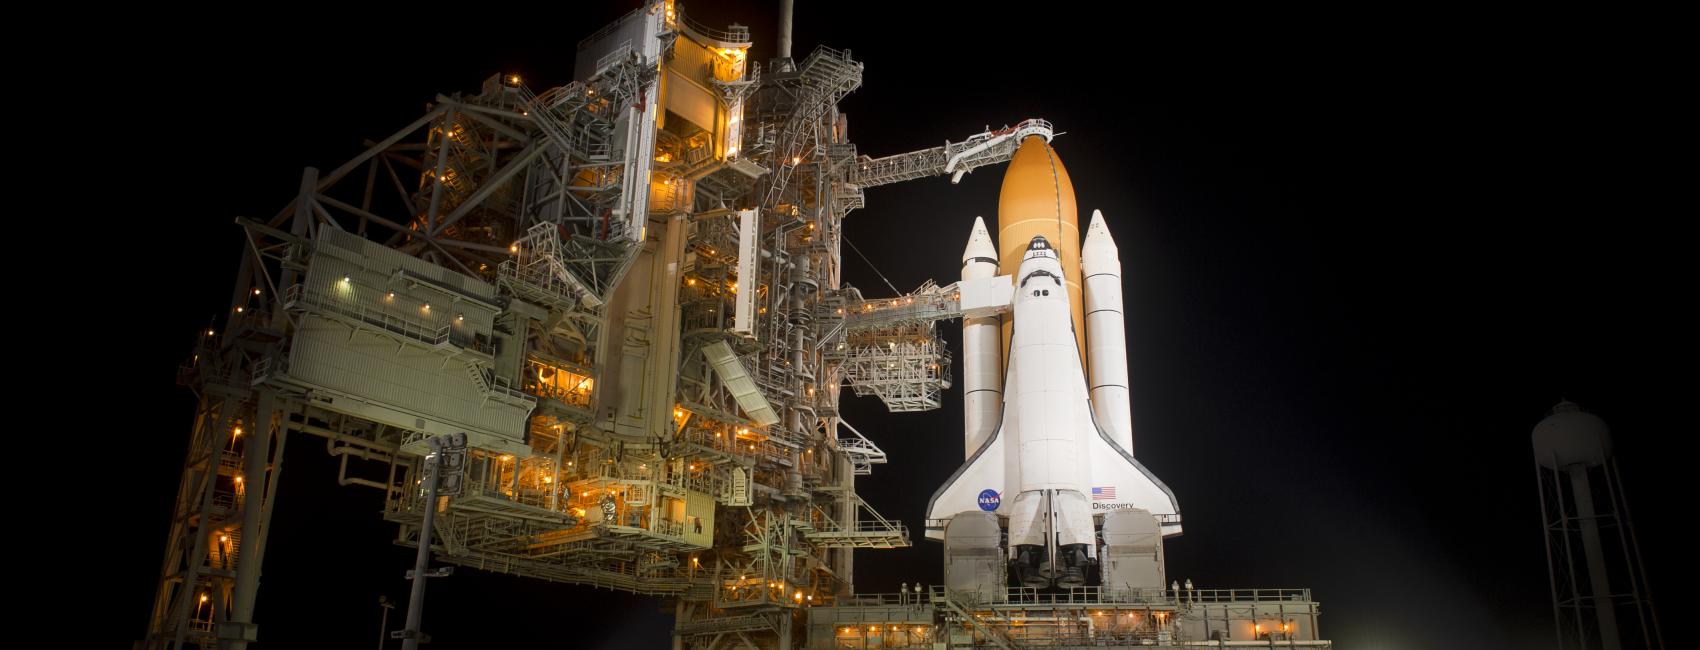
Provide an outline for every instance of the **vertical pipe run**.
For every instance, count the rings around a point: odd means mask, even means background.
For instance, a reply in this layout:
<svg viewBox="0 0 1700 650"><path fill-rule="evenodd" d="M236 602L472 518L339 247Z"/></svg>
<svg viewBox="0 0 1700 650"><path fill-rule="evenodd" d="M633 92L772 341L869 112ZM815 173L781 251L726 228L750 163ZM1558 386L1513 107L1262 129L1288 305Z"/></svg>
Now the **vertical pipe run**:
<svg viewBox="0 0 1700 650"><path fill-rule="evenodd" d="M439 214L444 183L443 177L446 172L447 159L451 137L450 134L455 116L454 110L445 113L439 133L440 137L439 148L433 177L434 181L429 205L426 217L426 230L428 234L434 235L436 230L436 220Z"/></svg>
<svg viewBox="0 0 1700 650"><path fill-rule="evenodd" d="M1537 460L1536 466L1537 492L1541 504L1542 530L1549 568L1549 584L1551 591L1553 612L1555 628L1555 637L1562 645L1563 639L1562 618L1559 601L1559 593L1556 574L1550 567L1554 566L1554 556L1552 540L1552 526L1548 513L1547 495L1542 473L1545 471Z"/></svg>
<svg viewBox="0 0 1700 650"><path fill-rule="evenodd" d="M236 570L234 602L231 622L246 626L252 622L263 554L259 549L265 534L261 524L265 506L266 486L267 457L271 444L274 395L271 389L261 388L259 392L250 425L251 437L246 441L243 452L243 489L245 493L240 545ZM244 650L247 646L246 640L234 640L229 645L235 650Z"/></svg>
<svg viewBox="0 0 1700 650"><path fill-rule="evenodd" d="M427 569L439 487L441 449L439 444L432 444L432 451L427 457L424 464L427 489L415 563L413 570L409 604L403 635L403 650L418 650Z"/></svg>
<svg viewBox="0 0 1700 650"><path fill-rule="evenodd" d="M794 0L780 0L779 33L777 44L777 59L791 59L792 41L793 8Z"/></svg>
<svg viewBox="0 0 1700 650"><path fill-rule="evenodd" d="M1578 463L1568 467L1582 540L1584 554L1587 564L1595 611L1599 621L1602 645L1605 650L1619 650L1621 646L1614 601L1612 597L1606 570L1606 563L1586 464Z"/></svg>

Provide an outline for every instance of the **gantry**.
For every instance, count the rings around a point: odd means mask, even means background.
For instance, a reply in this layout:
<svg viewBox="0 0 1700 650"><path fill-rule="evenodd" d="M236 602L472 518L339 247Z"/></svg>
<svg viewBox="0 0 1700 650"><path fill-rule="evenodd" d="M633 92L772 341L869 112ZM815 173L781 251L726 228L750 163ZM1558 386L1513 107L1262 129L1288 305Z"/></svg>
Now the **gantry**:
<svg viewBox="0 0 1700 650"><path fill-rule="evenodd" d="M923 151L876 159L858 155L836 103L860 85L863 68L848 52L822 47L797 62L786 53L764 65L748 61L749 31L697 25L670 0L654 0L578 43L573 83L535 93L515 74L492 75L475 94L439 95L425 114L330 172L305 169L295 198L274 216L237 219L245 239L228 312L197 339L177 378L199 398L144 646L242 647L261 638L252 615L285 443L307 433L340 459L339 484L381 490L399 543L417 546L423 508L436 508L437 532L429 542L437 560L489 571L674 598L681 644L704 648L734 638L759 647L788 647L805 611L850 595L853 550L908 546L909 529L880 515L855 492L855 479L886 459L883 450L838 415L842 385L882 399L894 412L935 408L950 376L950 359L932 326L957 315L951 287L927 285L908 295L870 299L841 281L842 220L865 203L865 187L967 171L1007 160L1020 136L1051 130L1036 119ZM466 433L469 448L458 493L425 504L419 474L430 437Z"/></svg>

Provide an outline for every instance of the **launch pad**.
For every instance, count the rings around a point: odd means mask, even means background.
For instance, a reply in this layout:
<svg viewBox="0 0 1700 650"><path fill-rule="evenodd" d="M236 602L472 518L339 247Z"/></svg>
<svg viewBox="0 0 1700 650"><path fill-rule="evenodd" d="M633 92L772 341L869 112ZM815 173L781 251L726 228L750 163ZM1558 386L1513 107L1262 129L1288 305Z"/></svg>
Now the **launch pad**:
<svg viewBox="0 0 1700 650"><path fill-rule="evenodd" d="M794 61L784 20L778 56L764 65L748 60L749 29L700 25L671 0L651 0L578 44L573 83L535 93L518 74L493 75L476 94L440 96L423 116L333 170L304 169L296 199L270 218L239 219L245 246L227 314L202 333L177 376L199 399L143 648L240 648L264 639L253 613L286 441L307 433L340 460L339 484L382 491L398 544L427 547L435 560L477 569L672 599L675 648L823 648L1150 645L1317 647L1316 605L1306 590L1200 590L1163 583L1162 537L1180 532L1174 496L1132 457L1123 354L1119 394L1101 342L1122 337L1091 274L1092 232L1083 249L1071 195L1053 175L1051 195L1005 196L1013 211L1050 202L1052 216L1026 225L1055 230L1051 294L1011 294L1010 272L1036 249L1026 230L1004 223L992 259L1011 266L896 296L870 297L841 281L843 221L877 185L969 173L1035 154L1055 162L1052 124L1036 118L927 149L879 158L859 154L836 104L861 84L862 63L826 46ZM900 412L935 409L953 382L953 358L937 336L937 323L959 318L979 332L963 363L970 407L965 457L1010 459L935 497L926 535L945 540L946 583L888 595L855 593L853 551L909 546L910 527L882 516L854 488L886 454L837 410L844 386ZM990 384L1046 405L1066 391L1068 414L1000 428L996 419L1046 410L995 406ZM427 482L427 457L448 438L459 440L453 472ZM1091 460L1093 471L1064 480L1071 463ZM1022 567L1038 569L1048 586L1031 587ZM1064 572L1076 552L1096 566ZM1013 366L1052 368L1043 380ZM1026 299L1048 316L1022 316Z"/></svg>

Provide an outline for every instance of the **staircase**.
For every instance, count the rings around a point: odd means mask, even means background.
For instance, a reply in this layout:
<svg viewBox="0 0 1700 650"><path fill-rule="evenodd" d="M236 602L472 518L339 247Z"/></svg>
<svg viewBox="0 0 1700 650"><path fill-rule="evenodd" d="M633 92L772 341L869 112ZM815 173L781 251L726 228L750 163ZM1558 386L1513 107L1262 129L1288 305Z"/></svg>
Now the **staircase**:
<svg viewBox="0 0 1700 650"><path fill-rule="evenodd" d="M528 411L535 407L538 399L513 388L505 378L491 378L491 370L474 361L466 361L464 364L468 375L474 384L484 396L486 404L493 399L506 405L522 408Z"/></svg>
<svg viewBox="0 0 1700 650"><path fill-rule="evenodd" d="M1000 648L1007 650L1013 650L1018 646L1005 632L1009 623L1008 619L1000 615L994 609L988 618L995 624L988 624L986 620L962 607L956 600L950 597L949 593L943 586L931 586L930 595L931 601L936 605L941 605L947 610L947 615L965 623L983 638L987 639Z"/></svg>
<svg viewBox="0 0 1700 650"><path fill-rule="evenodd" d="M862 65L850 59L848 51L840 51L822 46L817 48L804 61L799 72L803 88L793 113L780 134L780 141L774 152L777 156L773 176L761 206L768 211L775 207L794 170L802 163L801 157L811 140L804 135L813 133L809 127L817 122L827 110L860 85Z"/></svg>

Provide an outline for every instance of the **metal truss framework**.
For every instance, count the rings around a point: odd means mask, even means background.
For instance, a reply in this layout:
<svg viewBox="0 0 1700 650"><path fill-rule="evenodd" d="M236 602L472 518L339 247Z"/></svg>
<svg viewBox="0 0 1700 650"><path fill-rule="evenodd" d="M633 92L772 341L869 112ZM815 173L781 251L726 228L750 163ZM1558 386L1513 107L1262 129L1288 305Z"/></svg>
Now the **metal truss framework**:
<svg viewBox="0 0 1700 650"><path fill-rule="evenodd" d="M200 397L144 647L243 647L260 637L251 617L284 444L292 432L322 438L341 464L338 483L382 490L401 545L428 543L439 560L492 571L678 599L676 634L685 647L709 647L733 638L755 647L787 647L809 610L850 595L853 549L907 546L908 528L880 516L854 492L854 478L886 459L879 447L837 417L840 387L881 396L894 411L935 408L951 373L932 323L956 315L952 288L931 286L897 299L867 300L840 279L842 219L865 202L861 187L902 179L863 168L835 104L860 85L862 68L847 52L822 47L798 64L778 59L766 69L744 62L748 31L695 26L670 1L656 0L618 22L650 29L645 38L610 44L612 28L580 43L594 64L589 78L534 94L514 75L493 76L473 95L441 95L424 115L328 173L305 169L296 199L269 219L240 219L245 248L223 325L202 332L177 378ZM431 367L404 378L474 395L472 412L524 413L523 427L472 445L462 494L426 504L419 488L420 461L433 413L386 404L378 393L326 385L304 351L309 340L389 346L397 357L431 355ZM1040 126L1033 121L957 145L907 155L902 177L955 173L1009 159L1008 139ZM382 275L382 287L332 295L351 278L325 277L346 234L431 266L337 260ZM705 74L723 120L705 126L666 109L660 82L668 74ZM707 352L727 348L759 394L740 398ZM448 296L446 307L399 310L385 304L410 291ZM424 507L438 507L437 536L420 541L417 528ZM468 331L459 310L491 310L489 330ZM734 315L739 297L755 299L746 324ZM708 57L706 72L678 64L687 55ZM751 412L750 398L769 405L772 419Z"/></svg>

